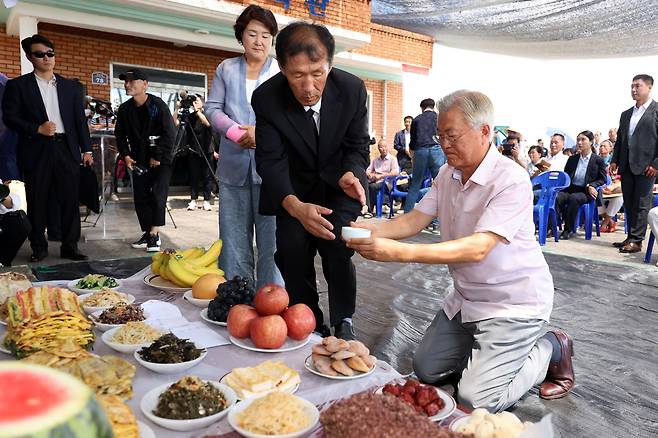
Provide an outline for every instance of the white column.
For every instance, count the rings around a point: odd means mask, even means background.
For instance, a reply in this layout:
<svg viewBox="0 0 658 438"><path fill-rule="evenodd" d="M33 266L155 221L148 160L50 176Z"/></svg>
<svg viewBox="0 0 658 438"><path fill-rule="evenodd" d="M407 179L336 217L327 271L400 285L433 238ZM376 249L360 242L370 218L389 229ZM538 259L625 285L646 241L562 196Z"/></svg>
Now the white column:
<svg viewBox="0 0 658 438"><path fill-rule="evenodd" d="M37 28L38 20L36 17L28 16L18 16L19 34L19 48L21 63L21 74L29 73L34 70L32 65L25 55L20 45L20 41L37 33L38 33L38 26Z"/></svg>

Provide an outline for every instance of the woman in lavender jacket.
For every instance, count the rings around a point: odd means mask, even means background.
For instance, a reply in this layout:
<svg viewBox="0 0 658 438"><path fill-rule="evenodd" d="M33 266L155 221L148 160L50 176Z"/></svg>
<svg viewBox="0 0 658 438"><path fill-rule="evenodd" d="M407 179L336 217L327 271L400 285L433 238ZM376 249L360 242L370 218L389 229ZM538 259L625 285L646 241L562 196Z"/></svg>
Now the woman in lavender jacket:
<svg viewBox="0 0 658 438"><path fill-rule="evenodd" d="M278 66L269 55L278 27L273 14L268 10L252 4L242 12L234 26L236 39L244 46L244 56L224 60L217 68L205 109L213 128L222 135L217 169L219 181L219 230L223 245L218 264L226 273L227 280L237 275L249 279L258 287L270 283L283 284L283 280L274 262L276 217L258 215L258 208L261 179L256 172L254 159L255 147L255 116L250 103L254 89L278 72ZM257 259L255 263L253 243L254 229L256 237ZM254 283L254 267L256 267L256 282Z"/></svg>

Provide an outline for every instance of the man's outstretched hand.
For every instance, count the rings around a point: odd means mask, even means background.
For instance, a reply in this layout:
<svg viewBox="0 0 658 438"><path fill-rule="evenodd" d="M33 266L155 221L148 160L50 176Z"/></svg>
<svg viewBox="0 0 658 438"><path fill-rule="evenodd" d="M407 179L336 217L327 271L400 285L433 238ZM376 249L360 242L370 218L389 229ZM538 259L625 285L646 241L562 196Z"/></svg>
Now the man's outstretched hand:
<svg viewBox="0 0 658 438"><path fill-rule="evenodd" d="M365 192L358 178L351 172L346 172L340 179L338 182L340 188L350 197L360 202L361 206L366 205L366 197Z"/></svg>

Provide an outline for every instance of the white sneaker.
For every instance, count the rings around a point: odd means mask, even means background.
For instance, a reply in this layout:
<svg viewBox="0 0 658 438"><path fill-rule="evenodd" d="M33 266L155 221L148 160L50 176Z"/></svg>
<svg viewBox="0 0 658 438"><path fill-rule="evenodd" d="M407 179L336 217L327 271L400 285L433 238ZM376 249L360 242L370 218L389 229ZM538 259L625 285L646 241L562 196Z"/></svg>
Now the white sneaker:
<svg viewBox="0 0 658 438"><path fill-rule="evenodd" d="M188 203L187 210L192 211L196 210L197 209L197 205L195 200L192 200Z"/></svg>
<svg viewBox="0 0 658 438"><path fill-rule="evenodd" d="M210 203L208 201L204 201L203 204L203 210L208 211L212 211L212 207Z"/></svg>

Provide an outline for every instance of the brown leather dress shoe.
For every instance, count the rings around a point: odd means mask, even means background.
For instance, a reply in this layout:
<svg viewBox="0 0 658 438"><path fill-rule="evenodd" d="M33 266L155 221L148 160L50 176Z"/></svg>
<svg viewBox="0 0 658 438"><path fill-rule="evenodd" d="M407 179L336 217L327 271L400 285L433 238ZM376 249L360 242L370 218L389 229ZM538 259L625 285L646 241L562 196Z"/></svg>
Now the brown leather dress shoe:
<svg viewBox="0 0 658 438"><path fill-rule="evenodd" d="M642 247L641 243L630 242L623 246L623 247L619 248L619 252L622 253L634 253L642 251Z"/></svg>
<svg viewBox="0 0 658 438"><path fill-rule="evenodd" d="M573 350L573 341L564 331L557 329L552 331L556 336L561 348L561 361L550 363L545 381L540 385L539 396L544 399L557 399L566 396L573 388L575 381L572 362Z"/></svg>
<svg viewBox="0 0 658 438"><path fill-rule="evenodd" d="M625 239L625 240L618 242L611 243L613 244L611 245L617 248L621 248L625 246L626 244L630 243L629 239Z"/></svg>

